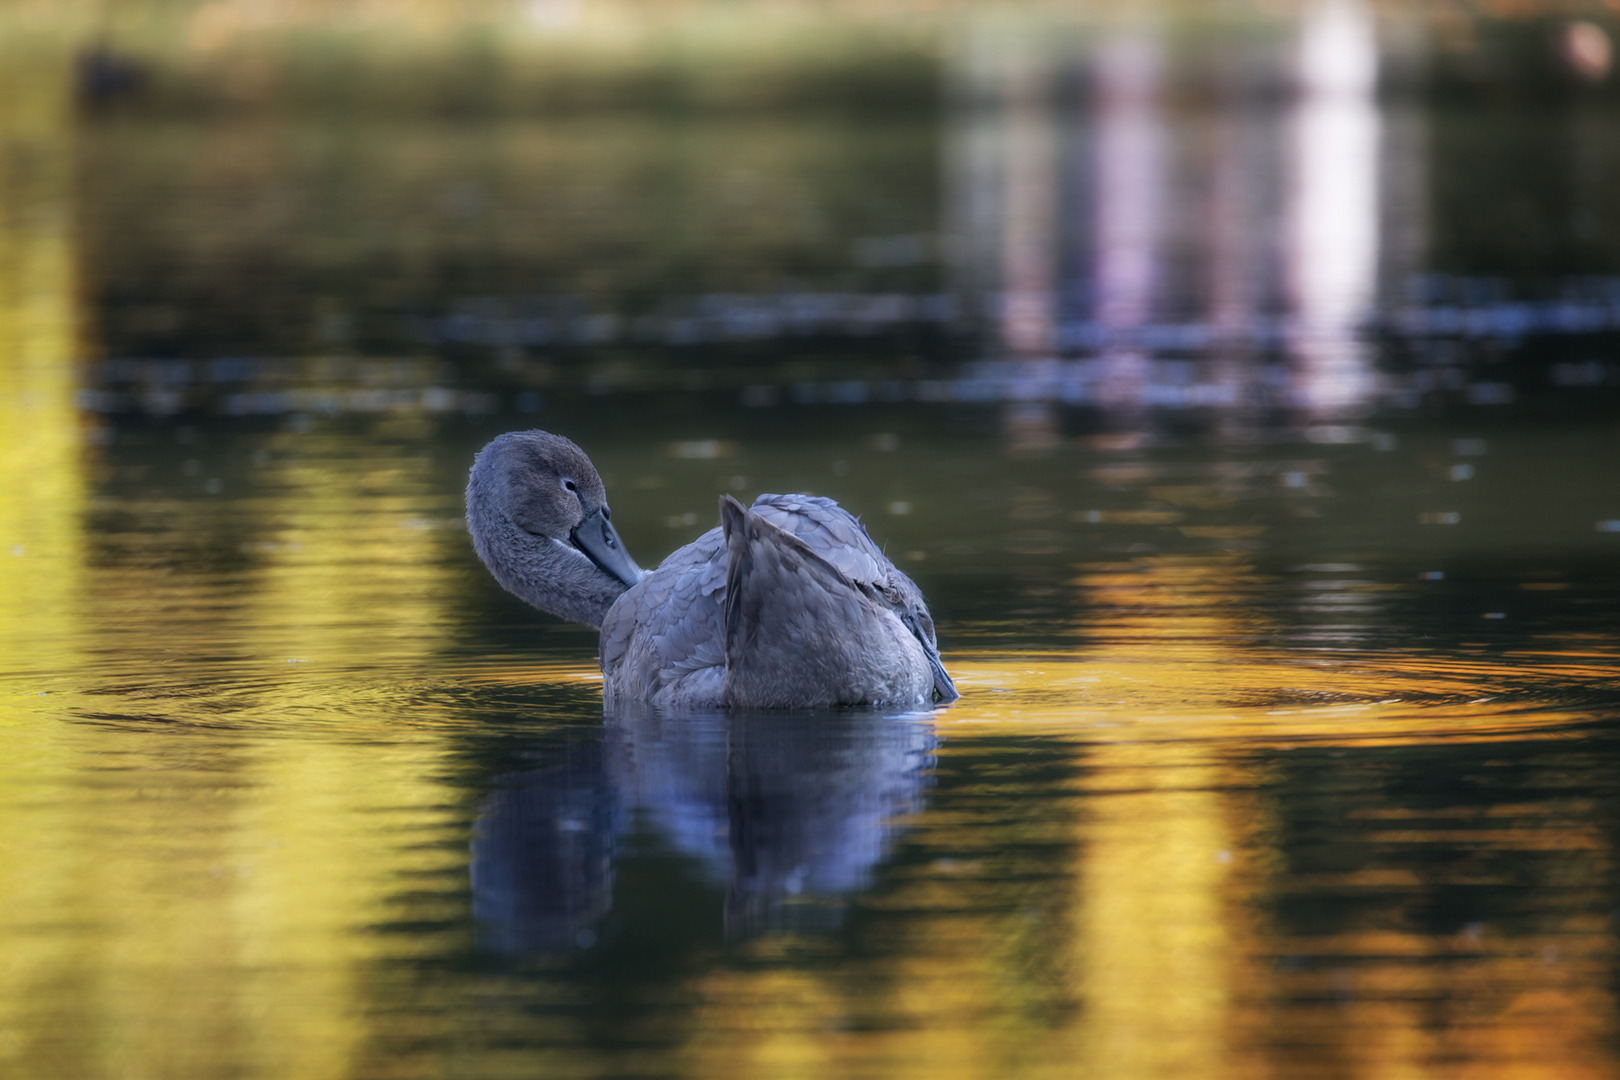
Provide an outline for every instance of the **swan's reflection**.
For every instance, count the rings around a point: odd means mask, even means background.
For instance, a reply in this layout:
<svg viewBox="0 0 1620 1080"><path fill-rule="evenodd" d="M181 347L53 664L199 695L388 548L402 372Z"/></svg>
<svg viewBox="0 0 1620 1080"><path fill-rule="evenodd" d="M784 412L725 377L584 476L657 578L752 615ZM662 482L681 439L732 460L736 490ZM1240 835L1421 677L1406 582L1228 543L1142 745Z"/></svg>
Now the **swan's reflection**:
<svg viewBox="0 0 1620 1080"><path fill-rule="evenodd" d="M903 818L920 810L937 740L930 715L844 711L808 714L721 712L662 714L649 709L607 716L603 739L556 753L540 768L503 778L483 809L472 843L474 908L484 946L505 953L544 953L594 942L593 926L611 907L614 842L634 828L652 828L671 847L696 861L712 885L724 891L727 934L736 937L787 930L816 931L837 926L849 896L867 887Z"/></svg>

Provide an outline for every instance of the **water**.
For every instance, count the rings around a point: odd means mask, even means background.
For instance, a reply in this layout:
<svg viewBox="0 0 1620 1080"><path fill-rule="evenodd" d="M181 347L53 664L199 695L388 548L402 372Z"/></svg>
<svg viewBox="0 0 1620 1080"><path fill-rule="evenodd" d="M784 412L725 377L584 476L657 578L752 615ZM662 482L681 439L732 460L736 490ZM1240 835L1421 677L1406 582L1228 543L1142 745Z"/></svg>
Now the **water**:
<svg viewBox="0 0 1620 1080"><path fill-rule="evenodd" d="M1385 270L1366 310L1298 299L1267 255L1244 302L1178 286L1130 296L1129 265L1189 276L1164 237L1067 238L1041 255L1042 162L1066 177L1121 137L1119 167L1200 222L1183 182L1219 173L1132 156L1129 108L1059 154L1038 133L1080 100L997 117L967 96L938 115L517 119L479 124L285 117L9 114L0 231L0 818L0 1062L16 1077L981 1076L1608 1076L1616 1073L1620 506L1608 252L1599 188L1536 196L1572 231L1527 271L1460 242L1466 224L1525 194L1512 175L1481 176L1462 205L1426 201L1434 245ZM719 495L807 490L840 498L927 593L961 701L921 713L603 715L593 633L541 617L498 589L472 556L459 501L471 455L497 432L536 424L573 436L599 464L626 547L646 566L714 524ZM1458 176L1450 98L1378 106L1383 131L1422 118L1438 176ZM1582 99L1546 137L1601 173L1607 146L1578 121L1609 106ZM953 207L971 177L1008 213L975 233ZM960 164L979 137L1025 173L1006 183ZM1216 265L1277 223L1252 205ZM1291 120L1271 103L1243 110L1264 146ZM982 90L1032 61L947 71ZM1176 112L1181 148L1220 125ZM1140 78L1128 41L1106 77Z"/></svg>
<svg viewBox="0 0 1620 1080"><path fill-rule="evenodd" d="M457 482L494 419L424 434L397 421L290 432L156 426L87 452L70 547L11 555L5 631L7 1025L13 1074L362 1075L425 1071L477 1076L541 1067L566 1074L1067 1071L1073 1064L1129 1074L1322 1069L1323 1054L1372 1073L1461 1060L1498 1068L1611 1063L1617 583L1610 535L1589 520L1613 479L1573 462L1614 460L1615 429L1492 431L1470 481L1448 479L1456 438L1404 432L1398 446L1064 448L1034 460L1012 456L994 434L829 438L812 427L733 435L729 458L682 459L678 443L581 437L603 463L626 544L648 562L691 535L738 474L836 493L928 589L962 701L933 715L603 717L591 635L535 617L486 581L457 519ZM1457 494L1472 483L1515 514L1494 527ZM1419 525L1426 506L1462 507L1458 525ZM212 496L187 459L218 466L222 490Z"/></svg>

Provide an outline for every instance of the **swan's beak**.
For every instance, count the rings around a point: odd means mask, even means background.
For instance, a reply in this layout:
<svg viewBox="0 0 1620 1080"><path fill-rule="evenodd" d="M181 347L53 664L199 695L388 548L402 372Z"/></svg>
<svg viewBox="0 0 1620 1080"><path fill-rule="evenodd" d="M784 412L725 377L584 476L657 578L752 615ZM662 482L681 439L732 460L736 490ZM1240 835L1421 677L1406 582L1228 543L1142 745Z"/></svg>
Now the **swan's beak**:
<svg viewBox="0 0 1620 1080"><path fill-rule="evenodd" d="M633 586L642 578L642 572L628 555L603 510L599 508L590 513L570 534L573 545L590 558L600 569L628 586Z"/></svg>
<svg viewBox="0 0 1620 1080"><path fill-rule="evenodd" d="M929 663L934 681L934 689L940 703L949 704L961 697L952 680L944 668L933 639L932 623L922 623L915 612L906 611L899 614L901 621L918 641Z"/></svg>
<svg viewBox="0 0 1620 1080"><path fill-rule="evenodd" d="M960 694L955 687L953 681L945 670L939 657L934 650L925 647L934 678L934 687L940 703L947 704L958 699Z"/></svg>

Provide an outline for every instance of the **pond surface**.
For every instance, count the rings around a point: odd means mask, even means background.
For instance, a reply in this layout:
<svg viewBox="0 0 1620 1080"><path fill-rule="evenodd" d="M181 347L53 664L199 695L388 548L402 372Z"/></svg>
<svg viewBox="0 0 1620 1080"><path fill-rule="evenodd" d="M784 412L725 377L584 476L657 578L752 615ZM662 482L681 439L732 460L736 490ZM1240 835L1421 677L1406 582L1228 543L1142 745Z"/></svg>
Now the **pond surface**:
<svg viewBox="0 0 1620 1080"><path fill-rule="evenodd" d="M1613 533L1595 529L1591 508L1617 504L1614 474L1620 431L1504 426L1479 435L1402 432L1397 447L1130 445L1094 438L1027 459L990 434L911 408L830 438L814 424L727 433L722 459L680 458L690 446L578 431L605 471L627 545L650 562L713 519L717 490L803 487L840 495L927 588L962 701L937 713L603 717L592 635L531 613L487 582L460 524L458 485L472 451L499 424L450 425L430 439L412 422L254 432L166 426L130 430L75 459L53 535L9 557L4 629L5 1016L14 1075L507 1075L1071 1074L1077 1065L1114 1075L1398 1073L1465 1066L1491 1074L1608 1075L1613 1055L1620 587ZM1462 508L1458 525L1420 525L1421 507Z"/></svg>
<svg viewBox="0 0 1620 1080"><path fill-rule="evenodd" d="M1298 268L1353 255L1366 236L1328 233L1289 256L1266 198L1199 202L1228 159L1198 146L1284 146L1289 125L1344 121L1252 102L1230 114L1021 102L953 105L934 116L442 121L8 116L0 241L0 1063L9 1077L995 1076L1596 1077L1620 1073L1620 426L1614 210L1610 99L1544 102L1489 135L1454 99L1362 103L1398 148L1428 129L1426 172L1378 157L1377 260L1300 299ZM648 567L716 522L719 495L804 490L839 498L927 593L961 701L921 713L603 715L594 633L540 616L498 589L475 559L460 515L471 456L497 432L539 425L579 441L603 472L624 543ZM1146 237L1076 223L1129 220L1145 181L1184 223ZM1143 48L1135 38L1072 67L1141 88ZM1474 228L1504 205L1541 249ZM946 73L986 90L1006 73L993 64ZM1255 174L1308 205L1282 163ZM1197 222L1230 224L1228 240L1190 241ZM1537 138L1557 153L1505 165ZM1464 167L1485 144L1495 170Z"/></svg>

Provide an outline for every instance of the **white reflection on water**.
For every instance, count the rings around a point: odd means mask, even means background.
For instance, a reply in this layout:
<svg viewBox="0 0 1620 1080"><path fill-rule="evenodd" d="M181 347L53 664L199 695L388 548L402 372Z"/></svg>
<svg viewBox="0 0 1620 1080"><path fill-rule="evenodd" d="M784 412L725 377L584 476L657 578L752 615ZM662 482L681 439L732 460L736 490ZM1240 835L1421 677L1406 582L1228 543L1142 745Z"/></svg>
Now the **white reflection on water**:
<svg viewBox="0 0 1620 1080"><path fill-rule="evenodd" d="M1372 13L1356 0L1318 0L1307 13L1302 32L1298 63L1299 97L1294 116L1294 175L1289 194L1289 276L1295 319L1292 349L1298 365L1296 391L1300 405L1330 414L1360 404L1372 390L1368 345L1359 337L1375 299L1379 222L1378 162L1379 118L1375 99L1378 59Z"/></svg>
<svg viewBox="0 0 1620 1080"><path fill-rule="evenodd" d="M1120 409L1294 405L1327 415L1361 407L1375 390L1365 333L1377 313L1381 233L1413 233L1420 200L1386 201L1377 87L1380 59L1373 14L1356 0L1321 0L1284 47L1244 45L1199 75L1172 62L1163 32L1149 22L1129 22L1100 33L1057 33L1035 47L1032 27L1011 35L1004 25L980 33L1023 47L965 49L956 80L971 87L957 119L946 230L958 255L958 309L999 320L986 357L953 386L917 389L923 399L1053 401ZM1265 353L1282 347L1292 368L1262 378ZM1047 151L1052 130L1062 132L1061 153Z"/></svg>
<svg viewBox="0 0 1620 1080"><path fill-rule="evenodd" d="M1020 402L1019 443L1034 401L1098 405L1114 410L1199 408L1251 414L1257 408L1295 406L1318 415L1363 412L1380 389L1371 366L1370 330L1406 339L1435 365L1467 362L1453 338L1517 346L1527 337L1594 333L1620 325L1620 286L1610 277L1565 281L1557 299L1514 299L1506 281L1424 274L1430 202L1428 118L1433 104L1402 89L1400 72L1422 63L1414 22L1355 0L1323 0L1308 6L1294 32L1273 38L1213 40L1192 51L1144 21L1103 29L1048 20L978 22L948 60L956 95L946 167L945 249L952 251L952 311L979 316L984 355L953 379L917 381L899 392L922 401ZM1506 406L1522 391L1511 381L1481 381L1460 366L1384 377L1383 399L1405 409L1429 394L1462 394L1471 405ZM1558 366L1554 385L1603 385L1607 369L1599 364ZM799 402L848 400L809 386ZM1386 99L1378 96L1384 69L1395 73Z"/></svg>

